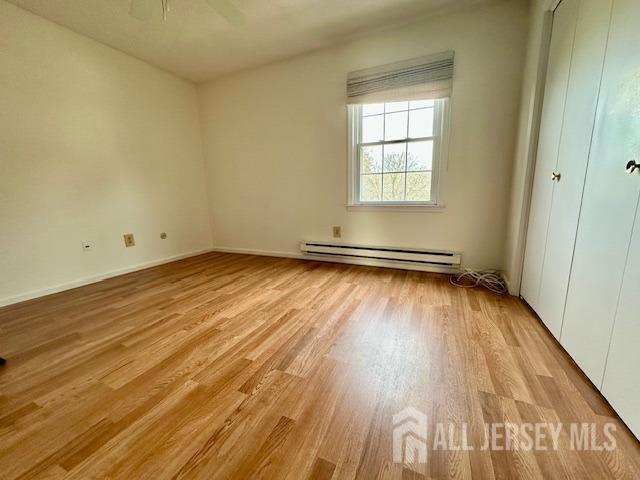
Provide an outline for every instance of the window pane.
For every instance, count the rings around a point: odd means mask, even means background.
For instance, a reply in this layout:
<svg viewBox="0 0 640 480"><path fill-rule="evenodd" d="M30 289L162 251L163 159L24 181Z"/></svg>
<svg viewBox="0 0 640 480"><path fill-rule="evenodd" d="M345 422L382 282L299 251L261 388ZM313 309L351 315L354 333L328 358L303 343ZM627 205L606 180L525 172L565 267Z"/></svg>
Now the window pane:
<svg viewBox="0 0 640 480"><path fill-rule="evenodd" d="M362 143L376 142L382 140L383 136L383 115L377 115L379 116L363 117L362 122Z"/></svg>
<svg viewBox="0 0 640 480"><path fill-rule="evenodd" d="M360 174L378 173L382 173L382 145L377 145L375 146L365 146L361 147L361 154L360 158L361 162L360 169Z"/></svg>
<svg viewBox="0 0 640 480"><path fill-rule="evenodd" d="M384 172L403 172L406 168L406 143L396 144L384 145Z"/></svg>
<svg viewBox="0 0 640 480"><path fill-rule="evenodd" d="M376 174L372 175L360 175L360 201L366 202L369 201L381 201L382 185L382 174Z"/></svg>
<svg viewBox="0 0 640 480"><path fill-rule="evenodd" d="M431 201L431 180L432 172L407 172L406 187L406 201Z"/></svg>
<svg viewBox="0 0 640 480"><path fill-rule="evenodd" d="M368 104L362 105L362 116L380 114L384 113L384 106L383 102L378 104Z"/></svg>
<svg viewBox="0 0 640 480"><path fill-rule="evenodd" d="M389 114L385 115L385 133L384 140L394 140L405 139L407 136L407 111Z"/></svg>
<svg viewBox="0 0 640 480"><path fill-rule="evenodd" d="M414 138L429 137L433 135L434 112L434 108L424 108L426 109L413 110L409 112L409 137Z"/></svg>
<svg viewBox="0 0 640 480"><path fill-rule="evenodd" d="M433 148L433 141L429 140L430 141L414 142L409 142L407 150L407 170L409 171L432 170Z"/></svg>
<svg viewBox="0 0 640 480"><path fill-rule="evenodd" d="M387 113L391 112L406 111L408 108L408 104L407 100L402 102L394 102L386 103L385 106L385 110Z"/></svg>
<svg viewBox="0 0 640 480"><path fill-rule="evenodd" d="M405 173L395 173L391 174L384 174L383 183L383 201L404 201L405 181Z"/></svg>
<svg viewBox="0 0 640 480"><path fill-rule="evenodd" d="M416 101L411 101L410 104L410 109L423 108L428 107L432 107L436 104L434 100L418 100Z"/></svg>

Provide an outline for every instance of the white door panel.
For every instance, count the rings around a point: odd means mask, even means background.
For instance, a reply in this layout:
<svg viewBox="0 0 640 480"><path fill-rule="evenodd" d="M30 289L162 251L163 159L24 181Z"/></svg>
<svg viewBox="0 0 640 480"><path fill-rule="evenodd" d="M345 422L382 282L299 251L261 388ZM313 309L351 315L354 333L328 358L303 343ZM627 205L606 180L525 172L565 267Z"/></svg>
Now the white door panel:
<svg viewBox="0 0 640 480"><path fill-rule="evenodd" d="M554 13L551 39L538 146L526 245L521 294L534 309L538 310L538 299L553 186L550 180L552 173L556 168L563 117L579 1L575 0L563 0Z"/></svg>
<svg viewBox="0 0 640 480"><path fill-rule="evenodd" d="M640 439L640 291L640 212L638 212L633 235L630 252L624 279L605 370L602 392L610 403L636 436ZM634 174L636 181L640 182L640 175Z"/></svg>
<svg viewBox="0 0 640 480"><path fill-rule="evenodd" d="M563 345L596 386L602 386L603 373L631 237L633 221L640 191L640 182L637 174L629 175L624 172L628 159L637 158L640 153L640 56L637 51L640 44L640 2L636 0L615 0L601 90L580 218L564 319L560 340Z"/></svg>
<svg viewBox="0 0 640 480"><path fill-rule="evenodd" d="M538 314L555 337L559 339L562 323L585 178L604 59L611 14L612 0L582 0L580 4L569 78L563 123L556 171L562 175L554 187L538 303ZM551 184L551 176L542 179Z"/></svg>

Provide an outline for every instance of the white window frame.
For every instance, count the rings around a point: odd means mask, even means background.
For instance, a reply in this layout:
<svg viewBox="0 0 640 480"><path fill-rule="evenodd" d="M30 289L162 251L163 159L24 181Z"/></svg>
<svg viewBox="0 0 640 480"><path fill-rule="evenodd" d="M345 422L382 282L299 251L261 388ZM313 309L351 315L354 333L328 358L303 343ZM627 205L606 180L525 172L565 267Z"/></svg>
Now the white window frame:
<svg viewBox="0 0 640 480"><path fill-rule="evenodd" d="M431 201L360 201L360 147L363 143L361 141L362 105L348 105L348 192L347 207L419 207L440 208L444 206L441 202L441 173L446 164L448 137L449 98L444 98L434 101L434 129L432 137L416 138L410 138L394 141L382 141L364 144L368 145L376 145L433 140Z"/></svg>

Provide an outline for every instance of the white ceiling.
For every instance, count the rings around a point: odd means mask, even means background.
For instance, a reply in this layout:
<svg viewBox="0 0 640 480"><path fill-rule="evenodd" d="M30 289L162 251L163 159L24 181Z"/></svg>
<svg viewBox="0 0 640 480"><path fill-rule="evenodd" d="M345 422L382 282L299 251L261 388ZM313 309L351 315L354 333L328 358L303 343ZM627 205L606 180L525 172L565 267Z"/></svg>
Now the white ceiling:
<svg viewBox="0 0 640 480"><path fill-rule="evenodd" d="M479 4L495 3L496 0L232 0L246 16L246 22L240 27L232 26L203 0L170 0L172 9L166 21L162 20L161 0L156 0L157 4L152 20L143 22L128 16L130 0L7 0L12 3L50 20L192 81L199 82L241 69L274 61L335 43L349 36L411 19L417 16L442 14L447 11Z"/></svg>

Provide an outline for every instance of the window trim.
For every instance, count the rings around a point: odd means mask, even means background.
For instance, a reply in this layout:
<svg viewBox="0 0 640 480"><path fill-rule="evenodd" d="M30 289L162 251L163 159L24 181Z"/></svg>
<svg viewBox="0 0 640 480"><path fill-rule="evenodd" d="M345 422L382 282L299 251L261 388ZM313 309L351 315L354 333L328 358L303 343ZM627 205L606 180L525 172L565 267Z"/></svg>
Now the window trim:
<svg viewBox="0 0 640 480"><path fill-rule="evenodd" d="M361 133L362 105L348 105L348 190L347 207L373 207L373 209L414 207L424 207L428 209L441 210L444 206L441 202L441 172L446 166L448 136L449 98L444 98L435 100L434 107L434 131L431 137L362 143L358 143ZM359 145L366 145L387 144L396 142L403 143L411 141L429 140L433 139L432 178L431 193L432 199L428 201L359 201L360 173Z"/></svg>

